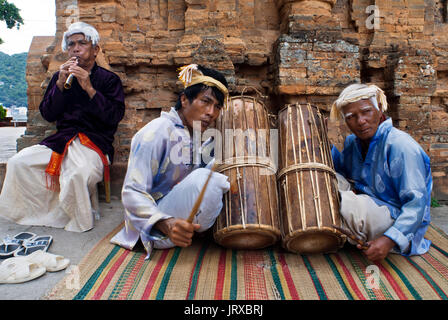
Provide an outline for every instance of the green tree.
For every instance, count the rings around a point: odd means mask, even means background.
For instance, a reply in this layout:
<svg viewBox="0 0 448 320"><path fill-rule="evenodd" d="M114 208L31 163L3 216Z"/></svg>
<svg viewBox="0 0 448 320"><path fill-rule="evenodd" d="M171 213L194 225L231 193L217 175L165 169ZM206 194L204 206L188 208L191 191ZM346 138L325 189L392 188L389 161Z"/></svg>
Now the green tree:
<svg viewBox="0 0 448 320"><path fill-rule="evenodd" d="M23 23L24 23L22 18L20 15L19 11L20 11L14 4L10 3L9 3L5 0L0 0L0 21L4 21L6 22L7 28L11 29L15 26L18 30ZM1 38L0 39L0 44L4 43L3 42Z"/></svg>
<svg viewBox="0 0 448 320"><path fill-rule="evenodd" d="M5 107L4 109L2 104L0 104L0 120L3 120L6 116L7 111L6 111Z"/></svg>

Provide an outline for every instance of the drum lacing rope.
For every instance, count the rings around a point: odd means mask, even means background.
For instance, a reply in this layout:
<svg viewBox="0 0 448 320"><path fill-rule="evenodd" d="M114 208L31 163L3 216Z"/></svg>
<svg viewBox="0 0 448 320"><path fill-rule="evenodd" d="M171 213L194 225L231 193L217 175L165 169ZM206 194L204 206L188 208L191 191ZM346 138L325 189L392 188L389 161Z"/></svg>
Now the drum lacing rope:
<svg viewBox="0 0 448 320"><path fill-rule="evenodd" d="M270 158L253 156L245 156L241 157L237 157L227 158L224 163L217 166L217 172L221 173L226 170L234 168L243 167L260 167L265 168L271 170L275 174L277 170L276 167Z"/></svg>
<svg viewBox="0 0 448 320"><path fill-rule="evenodd" d="M298 164L291 165L280 170L280 171L277 176L278 180L282 178L282 176L290 172L301 171L305 170L314 169L325 171L336 176L336 174L335 170L326 165L321 163L311 162L310 163Z"/></svg>

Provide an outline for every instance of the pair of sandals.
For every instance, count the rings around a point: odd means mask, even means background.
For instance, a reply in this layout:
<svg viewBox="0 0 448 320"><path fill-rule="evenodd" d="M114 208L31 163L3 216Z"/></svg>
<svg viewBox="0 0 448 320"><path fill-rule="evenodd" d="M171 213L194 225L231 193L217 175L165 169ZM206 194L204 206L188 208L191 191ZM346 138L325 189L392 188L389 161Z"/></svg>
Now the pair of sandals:
<svg viewBox="0 0 448 320"><path fill-rule="evenodd" d="M52 236L47 235L43 236L36 236L36 234L29 232L22 232L12 237L6 237L0 247L0 258L4 259L0 264L0 283L20 283L32 280L41 276L47 272L56 272L64 269L69 265L70 261L62 256L49 253L47 251L53 240Z"/></svg>
<svg viewBox="0 0 448 320"><path fill-rule="evenodd" d="M13 237L7 236L3 239L3 243L0 246L0 259L9 258L15 256L17 257L22 256L26 256L38 250L47 251L53 240L52 236L48 235L40 236L30 232L21 232Z"/></svg>
<svg viewBox="0 0 448 320"><path fill-rule="evenodd" d="M15 283L23 283L37 278L48 272L55 272L63 270L69 265L70 261L62 256L49 253L42 250L38 250L26 256L19 256L13 257L3 260L0 266L0 283L10 284Z"/></svg>

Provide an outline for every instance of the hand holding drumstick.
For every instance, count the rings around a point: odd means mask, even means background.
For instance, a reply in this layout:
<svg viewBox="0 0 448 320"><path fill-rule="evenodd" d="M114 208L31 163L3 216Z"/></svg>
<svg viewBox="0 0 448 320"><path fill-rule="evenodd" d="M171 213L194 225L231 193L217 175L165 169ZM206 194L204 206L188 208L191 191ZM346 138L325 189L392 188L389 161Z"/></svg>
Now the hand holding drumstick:
<svg viewBox="0 0 448 320"><path fill-rule="evenodd" d="M216 163L211 169L209 174L203 187L202 188L200 193L194 204L192 209L187 219L173 218L162 220L156 223L155 228L159 230L172 240L173 244L182 247L186 247L191 245L194 232L200 228L200 225L193 223L193 220L198 211L203 199L207 186L212 175L216 168Z"/></svg>
<svg viewBox="0 0 448 320"><path fill-rule="evenodd" d="M369 248L369 244L359 239L346 230L337 226L333 225L332 227L334 228L340 233L345 235L351 239L356 242L361 249L366 250Z"/></svg>

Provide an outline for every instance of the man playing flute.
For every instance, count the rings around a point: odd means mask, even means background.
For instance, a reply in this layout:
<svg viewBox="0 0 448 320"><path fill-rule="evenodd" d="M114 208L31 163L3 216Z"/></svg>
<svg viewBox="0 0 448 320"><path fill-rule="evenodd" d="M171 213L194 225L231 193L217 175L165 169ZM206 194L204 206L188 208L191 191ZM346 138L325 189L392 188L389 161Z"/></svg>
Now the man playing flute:
<svg viewBox="0 0 448 320"><path fill-rule="evenodd" d="M389 252L401 254L406 256L425 254L429 249L431 242L423 237L430 223L430 208L432 185L432 178L429 158L417 142L408 134L393 127L392 120L383 113L387 110L387 101L384 93L377 85L353 84L344 89L333 105L330 117L334 119L342 118L353 134L346 138L342 152L333 147L332 152L335 168L337 172L341 201L340 211L343 218L343 226L359 239L367 243L368 247L363 251L371 261L379 261L385 258Z"/></svg>
<svg viewBox="0 0 448 320"><path fill-rule="evenodd" d="M57 133L47 137L38 144L24 149L9 159L4 183L0 199L0 215L19 224L26 225L37 225L64 228L69 231L82 232L93 228L95 211L98 207L96 184L104 178L108 180L110 164L113 160L114 149L112 144L119 121L123 118L125 110L124 94L120 78L115 74L97 65L95 61L99 51L99 34L93 26L82 22L72 23L63 36L62 47L63 51L68 51L69 58L52 77L39 108L43 118L50 122L56 122ZM64 85L70 73L73 77L70 89L65 89Z"/></svg>
<svg viewBox="0 0 448 320"><path fill-rule="evenodd" d="M127 172L122 191L122 201L125 209L124 213L125 227L112 238L111 242L132 250L140 239L146 250L148 259L153 248L168 248L176 246L185 247L191 245L194 232L202 232L210 228L214 223L223 206L222 195L229 190L230 184L226 176L216 172L211 173L206 166L210 167L213 160L208 162L213 155L213 138L207 139L204 143L192 141L195 135L199 135L214 124L226 100L228 93L228 85L224 76L215 70L192 64L182 68L178 78L184 83L184 89L179 95L176 105L168 112L162 112L160 117L150 122L135 134L132 140ZM207 180L207 186L201 202L192 222L187 221Z"/></svg>

